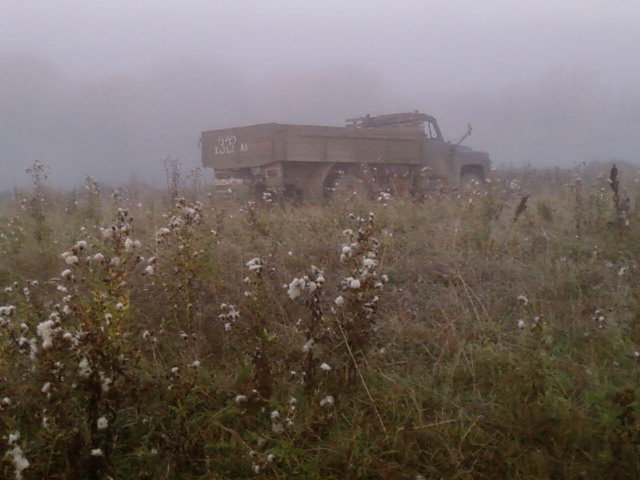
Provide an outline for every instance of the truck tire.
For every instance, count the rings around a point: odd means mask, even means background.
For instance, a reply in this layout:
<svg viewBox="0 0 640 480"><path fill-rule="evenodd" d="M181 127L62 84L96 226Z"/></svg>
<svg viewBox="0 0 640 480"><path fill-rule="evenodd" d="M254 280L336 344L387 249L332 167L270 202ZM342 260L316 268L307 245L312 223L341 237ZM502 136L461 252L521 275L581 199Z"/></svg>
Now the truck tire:
<svg viewBox="0 0 640 480"><path fill-rule="evenodd" d="M367 198L368 191L364 181L355 175L347 172L346 174L329 177L325 185L326 198L335 199Z"/></svg>
<svg viewBox="0 0 640 480"><path fill-rule="evenodd" d="M413 195L419 197L439 193L445 191L447 183L445 179L438 177L431 177L419 175L418 174L414 177L413 186Z"/></svg>
<svg viewBox="0 0 640 480"><path fill-rule="evenodd" d="M473 172L467 172L463 173L460 179L459 190L464 193L472 193L481 192L485 191L486 187L484 178L477 173Z"/></svg>

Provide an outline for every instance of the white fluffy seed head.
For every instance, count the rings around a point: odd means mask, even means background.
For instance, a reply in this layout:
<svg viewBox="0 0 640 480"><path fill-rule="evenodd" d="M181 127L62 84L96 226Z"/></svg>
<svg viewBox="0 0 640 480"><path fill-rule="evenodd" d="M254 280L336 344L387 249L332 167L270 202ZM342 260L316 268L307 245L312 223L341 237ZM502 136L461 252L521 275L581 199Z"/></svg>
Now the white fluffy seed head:
<svg viewBox="0 0 640 480"><path fill-rule="evenodd" d="M313 348L314 344L315 343L313 338L311 338L303 345L302 350L305 354L306 353L310 352Z"/></svg>
<svg viewBox="0 0 640 480"><path fill-rule="evenodd" d="M96 422L97 428L99 430L106 430L108 427L109 422L108 421L106 417L102 416L103 417L98 418Z"/></svg>
<svg viewBox="0 0 640 480"><path fill-rule="evenodd" d="M334 397L332 395L328 395L322 399L321 400L318 404L322 407L326 407L334 405L335 401Z"/></svg>
<svg viewBox="0 0 640 480"><path fill-rule="evenodd" d="M135 242L129 237L127 237L124 243L125 251L130 252L135 248Z"/></svg>
<svg viewBox="0 0 640 480"><path fill-rule="evenodd" d="M70 265L74 265L79 263L79 260L77 256L73 255L68 255L64 257L66 264Z"/></svg>

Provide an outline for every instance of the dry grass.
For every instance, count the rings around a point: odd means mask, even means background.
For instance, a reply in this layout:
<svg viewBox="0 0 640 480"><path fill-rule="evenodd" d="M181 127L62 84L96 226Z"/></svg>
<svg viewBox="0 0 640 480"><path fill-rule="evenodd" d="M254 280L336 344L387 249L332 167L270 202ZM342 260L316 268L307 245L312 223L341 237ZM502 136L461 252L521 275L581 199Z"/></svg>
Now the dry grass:
<svg viewBox="0 0 640 480"><path fill-rule="evenodd" d="M631 167L618 165L616 190L609 187L610 166L603 165L572 172L531 170L499 172L485 191L468 196L439 192L423 199L382 198L374 202L356 198L327 205L295 205L277 200L252 204L211 195L195 180L185 189L173 167L167 193L134 186L108 194L89 178L84 194L75 196L47 188L45 170L38 167L33 190L4 199L0 209L0 434L3 446L2 478L258 478L377 479L638 478L640 306L637 302L640 219L633 205L638 193Z"/></svg>

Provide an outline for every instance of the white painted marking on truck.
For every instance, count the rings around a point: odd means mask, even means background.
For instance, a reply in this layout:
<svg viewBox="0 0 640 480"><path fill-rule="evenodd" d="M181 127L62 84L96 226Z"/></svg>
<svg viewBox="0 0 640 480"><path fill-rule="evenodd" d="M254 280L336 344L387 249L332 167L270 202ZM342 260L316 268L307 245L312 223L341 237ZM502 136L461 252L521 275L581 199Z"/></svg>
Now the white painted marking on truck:
<svg viewBox="0 0 640 480"><path fill-rule="evenodd" d="M234 135L229 135L231 136L219 137L214 148L214 154L217 155L235 153L235 148L237 141L237 137Z"/></svg>

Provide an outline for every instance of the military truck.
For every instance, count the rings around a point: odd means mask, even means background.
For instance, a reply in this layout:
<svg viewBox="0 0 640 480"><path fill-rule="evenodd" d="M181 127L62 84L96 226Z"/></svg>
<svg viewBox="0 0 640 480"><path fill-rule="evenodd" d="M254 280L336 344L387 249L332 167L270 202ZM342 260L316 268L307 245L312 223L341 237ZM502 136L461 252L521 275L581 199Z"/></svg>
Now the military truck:
<svg viewBox="0 0 640 480"><path fill-rule="evenodd" d="M487 153L474 151L458 142L445 142L435 117L417 112L351 118L344 127L270 123L202 132L201 145L203 167L213 167L217 179L224 178L242 179L258 194L269 191L282 193L306 199L321 199L338 195L373 195L384 191L397 194L421 194L430 189L443 187L467 189L482 185L489 171L490 161Z"/></svg>

